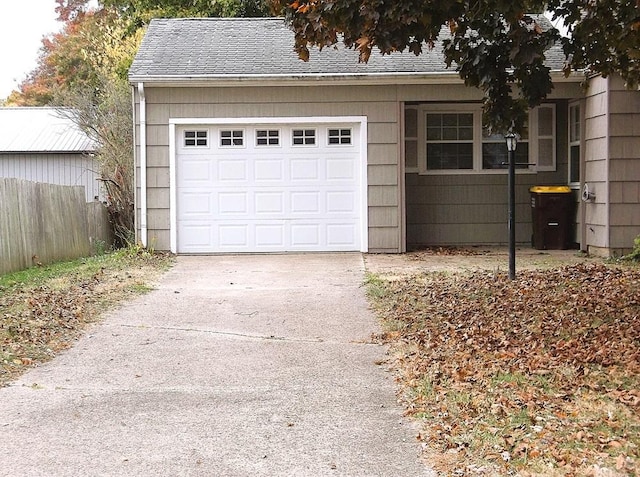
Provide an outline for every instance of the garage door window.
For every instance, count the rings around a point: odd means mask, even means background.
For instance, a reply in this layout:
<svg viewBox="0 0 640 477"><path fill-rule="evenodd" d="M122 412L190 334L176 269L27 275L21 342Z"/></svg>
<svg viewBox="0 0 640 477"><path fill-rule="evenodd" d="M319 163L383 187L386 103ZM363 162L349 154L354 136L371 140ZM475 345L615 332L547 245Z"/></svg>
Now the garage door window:
<svg viewBox="0 0 640 477"><path fill-rule="evenodd" d="M221 147L244 147L244 130L222 130L220 133L220 143Z"/></svg>
<svg viewBox="0 0 640 477"><path fill-rule="evenodd" d="M316 129L293 129L292 134L292 145L309 146L316 144Z"/></svg>
<svg viewBox="0 0 640 477"><path fill-rule="evenodd" d="M184 132L184 147L208 147L208 130L189 130Z"/></svg>
<svg viewBox="0 0 640 477"><path fill-rule="evenodd" d="M351 145L351 129L347 128L342 128L340 129L328 129L328 145Z"/></svg>
<svg viewBox="0 0 640 477"><path fill-rule="evenodd" d="M256 130L256 146L276 146L280 145L280 130Z"/></svg>

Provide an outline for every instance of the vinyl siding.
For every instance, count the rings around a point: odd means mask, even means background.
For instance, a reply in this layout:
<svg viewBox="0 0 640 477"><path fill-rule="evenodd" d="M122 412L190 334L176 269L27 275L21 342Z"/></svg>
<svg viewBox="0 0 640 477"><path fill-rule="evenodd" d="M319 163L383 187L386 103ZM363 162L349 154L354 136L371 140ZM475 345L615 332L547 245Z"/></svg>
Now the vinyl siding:
<svg viewBox="0 0 640 477"><path fill-rule="evenodd" d="M627 91L619 78L610 78L609 83L609 102L610 106L609 129L609 234L609 239L611 254L617 255L629 252L633 247L633 239L640 234L640 91Z"/></svg>
<svg viewBox="0 0 640 477"><path fill-rule="evenodd" d="M400 252L403 246L400 228L400 208L399 195L398 110L395 87L369 86L355 87L337 86L317 86L296 88L278 87L210 88L145 88L147 112L147 221L149 241L159 250L170 249L169 218L169 120L179 118L303 117L319 116L366 116L368 121L368 148L369 248L370 252ZM136 125L136 144L140 144L140 128ZM139 98L136 97L136 110L139 111ZM140 176L138 153L136 167ZM141 192L137 184L137 196Z"/></svg>
<svg viewBox="0 0 640 477"><path fill-rule="evenodd" d="M421 175L413 172L406 175L406 200L407 246L409 250L432 245L475 245L506 244L508 240L508 200L507 175L506 170L503 174L485 173ZM516 242L523 245L531 244L532 234L532 217L530 187L536 185L562 185L567 183L568 164L567 121L568 101L557 101L556 106L556 170L552 172L516 173Z"/></svg>
<svg viewBox="0 0 640 477"><path fill-rule="evenodd" d="M0 177L17 178L35 182L47 183L72 186L84 186L87 203L93 201L96 196L102 199L103 195L100 190L99 173L99 166L90 156L80 153L35 153L19 154L9 153L0 155Z"/></svg>

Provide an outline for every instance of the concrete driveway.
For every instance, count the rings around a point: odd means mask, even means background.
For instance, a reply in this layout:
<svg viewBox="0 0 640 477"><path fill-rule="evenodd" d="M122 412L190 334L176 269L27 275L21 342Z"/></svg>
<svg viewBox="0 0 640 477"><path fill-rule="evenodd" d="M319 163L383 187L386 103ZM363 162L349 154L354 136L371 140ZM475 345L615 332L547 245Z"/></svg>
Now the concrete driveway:
<svg viewBox="0 0 640 477"><path fill-rule="evenodd" d="M0 476L170 476L187 475L220 476L415 476L436 475L420 462L415 429L404 419L394 394L393 377L377 362L384 358L385 349L368 341L377 324L365 301L363 260L360 254L300 254L288 255L182 257L154 291L110 313L102 324L91 329L72 349L42 367L32 370L11 386L0 390Z"/></svg>

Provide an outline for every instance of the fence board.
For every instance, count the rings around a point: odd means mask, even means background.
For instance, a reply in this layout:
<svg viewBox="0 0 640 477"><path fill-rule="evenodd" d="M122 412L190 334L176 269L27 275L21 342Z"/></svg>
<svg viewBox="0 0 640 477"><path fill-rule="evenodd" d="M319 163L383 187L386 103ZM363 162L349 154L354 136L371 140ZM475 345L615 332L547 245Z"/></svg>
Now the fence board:
<svg viewBox="0 0 640 477"><path fill-rule="evenodd" d="M63 186L52 184L30 182L25 180L9 178L0 178L0 274L28 268L39 263L44 264L91 255L92 249L91 241L100 240L107 242L108 233L101 237L96 234L104 234L106 212L101 204L95 205L86 203L84 186ZM90 226L89 222L99 221L101 226Z"/></svg>

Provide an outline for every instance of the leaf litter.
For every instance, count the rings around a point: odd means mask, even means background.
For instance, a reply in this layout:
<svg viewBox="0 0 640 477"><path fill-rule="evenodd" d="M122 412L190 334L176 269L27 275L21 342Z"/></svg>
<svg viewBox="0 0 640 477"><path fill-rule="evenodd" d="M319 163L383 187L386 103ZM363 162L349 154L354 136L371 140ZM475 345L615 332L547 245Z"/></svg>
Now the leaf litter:
<svg viewBox="0 0 640 477"><path fill-rule="evenodd" d="M142 251L138 253L117 253L81 260L71 267L65 266L63 271L50 273L48 269L32 273L33 277L22 280L8 280L9 285L0 286L0 386L6 385L29 368L49 360L72 345L90 324L99 320L102 313L121 301L151 289L150 284L169 266L171 259L168 255L154 254Z"/></svg>
<svg viewBox="0 0 640 477"><path fill-rule="evenodd" d="M640 436L640 267L599 264L575 264L552 269L520 271L517 279L511 282L505 273L483 270L461 273L434 272L397 277L389 281L376 276L369 281L370 298L383 321L385 331L375 338L391 345L391 366L396 370L406 414L420 420L422 426L418 435L428 460L443 475L638 476Z"/></svg>

